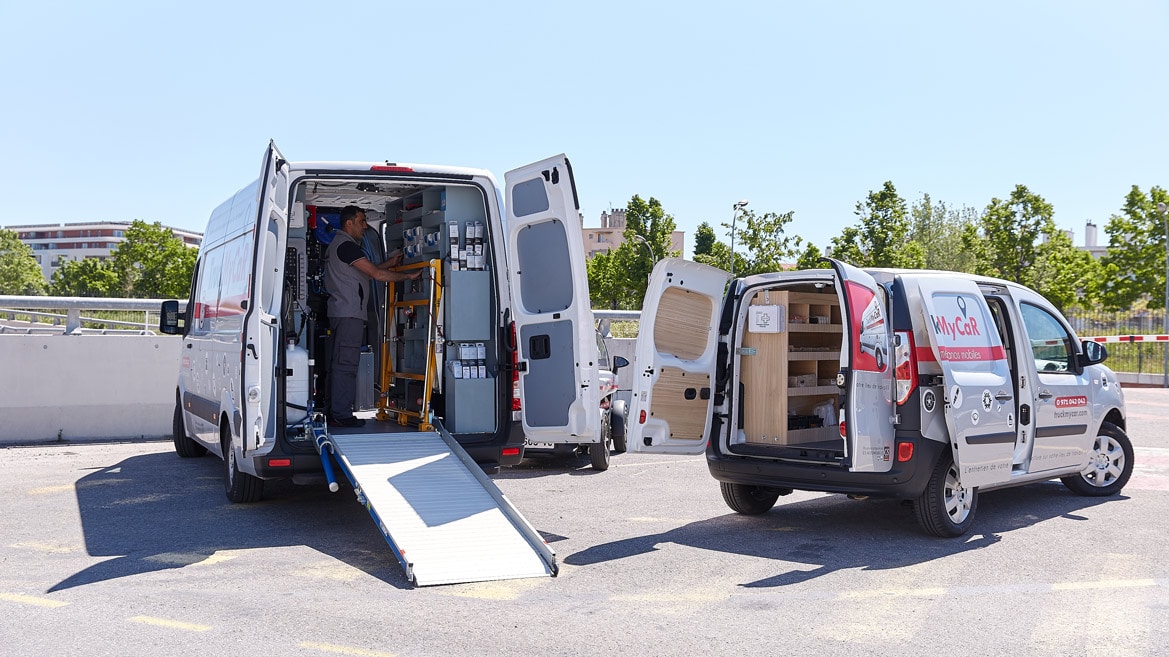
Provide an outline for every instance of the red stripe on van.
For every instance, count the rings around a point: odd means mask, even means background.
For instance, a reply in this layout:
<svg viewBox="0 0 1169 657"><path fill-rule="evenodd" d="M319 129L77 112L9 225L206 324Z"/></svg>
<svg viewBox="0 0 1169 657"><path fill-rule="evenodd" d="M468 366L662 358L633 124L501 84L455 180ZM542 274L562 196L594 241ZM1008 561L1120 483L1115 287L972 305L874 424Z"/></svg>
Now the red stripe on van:
<svg viewBox="0 0 1169 657"><path fill-rule="evenodd" d="M940 351L943 360L954 362L963 362L982 361L1005 360L1006 356L1004 348L1000 346L992 347L941 347ZM918 362L938 362L931 347L917 347L916 354Z"/></svg>

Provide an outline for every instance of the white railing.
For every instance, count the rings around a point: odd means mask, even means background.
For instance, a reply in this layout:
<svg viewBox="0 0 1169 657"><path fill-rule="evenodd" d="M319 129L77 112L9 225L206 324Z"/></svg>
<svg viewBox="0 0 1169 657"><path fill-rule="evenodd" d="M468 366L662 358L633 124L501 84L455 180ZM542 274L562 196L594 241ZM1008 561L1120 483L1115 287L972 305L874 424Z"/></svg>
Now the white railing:
<svg viewBox="0 0 1169 657"><path fill-rule="evenodd" d="M142 299L30 296L0 295L0 334L132 334L153 335L158 325L158 315L162 300ZM101 316L94 313L120 313L122 318ZM180 301L180 309L185 306L185 301ZM137 313L143 314L140 320L135 317Z"/></svg>

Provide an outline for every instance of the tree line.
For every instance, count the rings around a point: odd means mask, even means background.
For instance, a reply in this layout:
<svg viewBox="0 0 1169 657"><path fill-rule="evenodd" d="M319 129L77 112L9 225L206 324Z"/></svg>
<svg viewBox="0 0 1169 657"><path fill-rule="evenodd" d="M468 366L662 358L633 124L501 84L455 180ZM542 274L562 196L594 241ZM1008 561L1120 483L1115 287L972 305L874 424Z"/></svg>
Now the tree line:
<svg viewBox="0 0 1169 657"><path fill-rule="evenodd" d="M17 232L0 229L0 294L15 295L43 295L81 297L148 298L187 298L197 255L196 249L186 246L183 241L158 222L151 224L136 219L124 233L124 241L115 246L108 259L88 258L66 261L53 273L51 281L46 281L30 247L19 240Z"/></svg>
<svg viewBox="0 0 1169 657"><path fill-rule="evenodd" d="M1005 199L993 198L984 209L951 206L926 194L910 204L889 180L855 204L855 220L832 239L826 253L793 232L794 210L783 213L740 210L735 220L735 249L720 241L708 221L698 225L692 259L731 272L739 276L783 270L827 267L824 254L857 266L948 270L998 277L1034 288L1062 310L1074 306L1112 310L1164 307L1166 240L1165 217L1157 209L1159 203L1169 203L1169 192L1155 185L1146 193L1134 184L1118 212L1110 217L1103 231L1108 238L1107 253L1099 259L1074 246L1070 237L1053 223L1054 206L1022 184L1015 187ZM670 250L670 234L677 226L655 198L644 200L635 194L626 209L625 243L608 253L594 256L587 267L594 308L639 309L652 265L650 247L653 259L680 254ZM724 222L720 225L729 232L733 225Z"/></svg>

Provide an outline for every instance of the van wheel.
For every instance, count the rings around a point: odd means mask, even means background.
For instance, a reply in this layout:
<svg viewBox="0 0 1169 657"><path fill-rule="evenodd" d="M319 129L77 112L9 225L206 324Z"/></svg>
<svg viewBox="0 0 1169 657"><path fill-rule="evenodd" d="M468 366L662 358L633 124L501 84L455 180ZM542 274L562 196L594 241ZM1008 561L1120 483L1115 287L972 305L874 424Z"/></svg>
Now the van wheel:
<svg viewBox="0 0 1169 657"><path fill-rule="evenodd" d="M1112 423L1103 422L1090 454L1087 466L1078 474L1061 478L1061 482L1069 489L1079 495L1097 497L1109 496L1120 492L1131 476L1134 465L1134 454L1132 444L1124 431Z"/></svg>
<svg viewBox="0 0 1169 657"><path fill-rule="evenodd" d="M968 532L973 523L978 503L978 488L968 488L962 485L958 468L954 462L952 453L947 450L940 457L923 492L915 501L914 506L918 522L924 531L934 536L949 538L960 536Z"/></svg>
<svg viewBox="0 0 1169 657"><path fill-rule="evenodd" d="M766 487L720 482L720 486L724 502L733 510L744 515L759 515L767 512L774 506L781 492L780 490Z"/></svg>
<svg viewBox="0 0 1169 657"><path fill-rule="evenodd" d="M176 453L181 457L186 458L200 457L206 454L207 450L204 446L188 437L186 433L185 428L182 409L180 405L176 404L172 425L172 438Z"/></svg>
<svg viewBox="0 0 1169 657"><path fill-rule="evenodd" d="M604 471L608 469L610 465L611 455L611 450L613 442L611 430L611 412L607 411L603 413L601 428L601 440L597 443L589 444L588 450L592 469L599 471Z"/></svg>
<svg viewBox="0 0 1169 657"><path fill-rule="evenodd" d="M221 443L223 447L223 460L225 468L225 492L229 500L235 503L250 503L258 501L262 497L263 487L263 479L239 471L234 448L234 440L228 427L224 425L221 430Z"/></svg>
<svg viewBox="0 0 1169 657"><path fill-rule="evenodd" d="M619 400L614 403L613 408L610 412L610 421L613 446L613 451L618 454L626 453L627 449L625 418L625 405L624 401Z"/></svg>

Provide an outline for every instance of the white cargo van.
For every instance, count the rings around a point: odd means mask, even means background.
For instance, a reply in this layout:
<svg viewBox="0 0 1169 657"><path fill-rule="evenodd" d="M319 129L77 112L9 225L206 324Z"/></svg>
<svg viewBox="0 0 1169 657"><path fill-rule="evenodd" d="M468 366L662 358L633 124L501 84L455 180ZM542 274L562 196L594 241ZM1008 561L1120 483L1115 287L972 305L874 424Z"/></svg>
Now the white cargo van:
<svg viewBox="0 0 1169 657"><path fill-rule="evenodd" d="M368 350L359 375L359 403L378 418L360 429L329 429L330 433L388 434L441 424L485 470L520 462L525 433L532 440L596 442L599 436L597 360L574 183L568 159L560 155L506 174L506 206L492 174L478 169L382 162L288 162L272 144L265 155L260 177L213 211L204 236L185 315L169 304L162 331L183 334L183 353L175 396L174 439L178 453L187 457L209 450L225 458L228 496L237 501L259 498L262 480L322 471L309 421L313 410L324 410L331 342L325 301L329 292L322 262L342 206L359 205L376 233L367 233L366 254L375 264L396 248L406 251L403 269L424 268L421 280L404 284L371 286Z"/></svg>
<svg viewBox="0 0 1169 657"><path fill-rule="evenodd" d="M1097 342L1080 342L1060 313L1038 293L1008 281L953 272L861 269L833 260L831 269L768 273L731 281L725 272L681 259L660 261L652 274L642 313L627 431L630 449L643 452L704 453L729 507L744 514L766 513L780 497L795 489L911 499L923 530L942 537L967 533L974 520L979 491L1058 478L1076 494L1099 496L1117 494L1132 474L1133 450L1125 431L1125 402L1115 374L1102 364L1107 352Z"/></svg>

